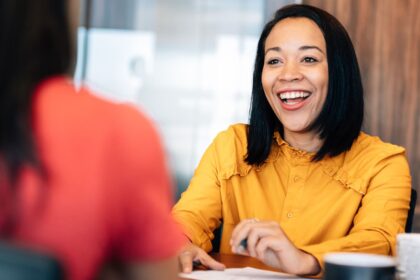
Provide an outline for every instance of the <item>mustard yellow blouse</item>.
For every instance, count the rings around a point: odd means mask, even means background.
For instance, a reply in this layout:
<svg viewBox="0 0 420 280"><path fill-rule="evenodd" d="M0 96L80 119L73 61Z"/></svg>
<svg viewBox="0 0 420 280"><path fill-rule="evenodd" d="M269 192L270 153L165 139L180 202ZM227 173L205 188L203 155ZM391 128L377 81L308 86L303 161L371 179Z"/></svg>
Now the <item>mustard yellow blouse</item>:
<svg viewBox="0 0 420 280"><path fill-rule="evenodd" d="M404 231L409 206L411 179L404 148L383 142L378 138L361 133L350 150L332 158L326 158L318 162L310 162L312 154L293 148L283 141L278 133L274 136L275 140L268 161L259 168L247 165L243 160L246 153L247 139L246 135L247 125L238 124L219 134L205 152L188 188L173 209L173 214L192 242L207 251L212 249L213 232L223 221L223 230L220 251L224 253L231 253L229 242L233 228L243 219L254 218L277 221L294 244L299 248L313 255L322 263L323 254L334 251L365 252L384 254L395 254L395 235Z"/></svg>

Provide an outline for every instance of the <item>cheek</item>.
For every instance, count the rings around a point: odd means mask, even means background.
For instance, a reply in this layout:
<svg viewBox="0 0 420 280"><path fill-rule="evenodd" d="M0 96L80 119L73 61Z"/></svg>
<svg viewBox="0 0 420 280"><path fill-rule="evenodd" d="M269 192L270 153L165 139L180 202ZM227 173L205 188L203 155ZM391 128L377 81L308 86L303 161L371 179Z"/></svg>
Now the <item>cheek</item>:
<svg viewBox="0 0 420 280"><path fill-rule="evenodd" d="M328 89L329 81L327 76L323 81L321 89L322 95L321 94L322 98L321 98L322 100L322 104L324 104L325 103L328 92Z"/></svg>
<svg viewBox="0 0 420 280"><path fill-rule="evenodd" d="M325 69L322 71L315 72L310 75L309 79L316 88L317 92L319 93L319 97L320 101L324 102L326 98L328 89L328 69Z"/></svg>
<svg viewBox="0 0 420 280"><path fill-rule="evenodd" d="M273 76L270 72L266 71L263 70L261 78L262 85L266 96L268 97L268 96L271 92L274 81Z"/></svg>
<svg viewBox="0 0 420 280"><path fill-rule="evenodd" d="M321 85L322 83L322 87L325 92L325 94L328 88L329 78L328 67L326 64L323 69L318 78L320 82Z"/></svg>

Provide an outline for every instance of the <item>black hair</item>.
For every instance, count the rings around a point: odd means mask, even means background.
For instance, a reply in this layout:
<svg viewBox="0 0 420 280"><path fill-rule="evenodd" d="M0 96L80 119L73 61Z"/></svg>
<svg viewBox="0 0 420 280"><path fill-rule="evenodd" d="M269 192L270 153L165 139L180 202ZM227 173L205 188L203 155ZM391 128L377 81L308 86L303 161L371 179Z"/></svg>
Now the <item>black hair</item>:
<svg viewBox="0 0 420 280"><path fill-rule="evenodd" d="M327 53L329 82L328 83L328 92L325 103L319 115L310 126L309 129L316 130L324 141L322 146L313 157L312 161L318 161L327 156L335 156L350 149L353 143L360 133L363 120L364 111L363 88L357 59L352 42L345 29L335 17L323 10L309 5L288 5L278 10L271 21L266 24L259 39L254 67L252 95L250 110L250 118L247 138L248 142L246 162L251 165L262 165L269 155L273 141L273 135L276 130L283 136L283 126L271 108L265 96L261 80L265 53L265 42L273 27L280 21L287 18L296 18L300 17L307 18L315 22L322 32L326 43Z"/></svg>
<svg viewBox="0 0 420 280"><path fill-rule="evenodd" d="M1 176L6 176L9 182L13 185L23 164L30 164L39 169L40 165L32 130L32 101L35 88L40 82L48 77L68 73L72 62L72 48L68 18L68 0L0 0L0 133L0 157L3 167Z"/></svg>

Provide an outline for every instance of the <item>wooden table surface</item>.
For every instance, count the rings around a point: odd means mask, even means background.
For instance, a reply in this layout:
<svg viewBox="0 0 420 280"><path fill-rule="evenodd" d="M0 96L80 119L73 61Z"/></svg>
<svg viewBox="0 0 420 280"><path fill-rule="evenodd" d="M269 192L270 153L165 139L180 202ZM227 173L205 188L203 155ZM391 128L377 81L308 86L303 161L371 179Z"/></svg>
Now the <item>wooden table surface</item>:
<svg viewBox="0 0 420 280"><path fill-rule="evenodd" d="M264 264L258 260L250 257L232 254L222 254L216 253L218 254L211 254L212 257L216 260L226 265L227 268L234 268L251 267L268 270L277 271L279 270L275 270L275 269Z"/></svg>

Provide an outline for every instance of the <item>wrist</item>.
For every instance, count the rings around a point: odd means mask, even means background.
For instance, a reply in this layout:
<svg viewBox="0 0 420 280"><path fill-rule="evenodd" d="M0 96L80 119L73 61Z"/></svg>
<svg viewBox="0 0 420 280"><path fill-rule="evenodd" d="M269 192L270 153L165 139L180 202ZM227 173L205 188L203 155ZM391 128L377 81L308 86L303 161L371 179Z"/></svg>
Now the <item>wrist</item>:
<svg viewBox="0 0 420 280"><path fill-rule="evenodd" d="M300 275L316 275L320 273L321 271L321 267L317 259L312 255L306 252L302 251L302 252L304 255L304 261L302 262L303 264L301 267L301 273L298 274Z"/></svg>

